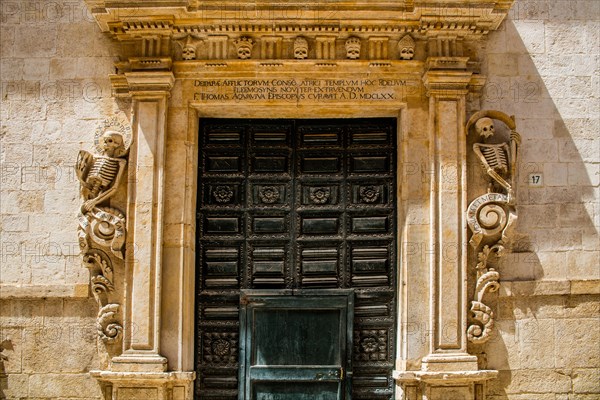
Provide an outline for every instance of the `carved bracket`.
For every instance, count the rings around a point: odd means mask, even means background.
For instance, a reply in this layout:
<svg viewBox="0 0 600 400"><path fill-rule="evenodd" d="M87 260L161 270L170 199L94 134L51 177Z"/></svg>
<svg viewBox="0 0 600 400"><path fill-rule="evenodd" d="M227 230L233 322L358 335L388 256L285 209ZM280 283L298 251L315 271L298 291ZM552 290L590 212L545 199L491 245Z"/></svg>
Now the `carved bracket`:
<svg viewBox="0 0 600 400"><path fill-rule="evenodd" d="M473 144L473 149L487 175L488 185L488 193L478 197L469 204L466 217L468 225L472 233L470 244L477 252L477 263L475 267L477 279L474 296L471 302L471 323L467 330L467 337L472 343L479 344L487 342L491 336L494 323L494 312L483 301L485 294L497 291L500 286L500 274L495 268L506 247L510 246L513 225L517 218L515 204L516 176L520 136L516 131L515 119L499 111L486 110L476 113L469 120L466 127L466 133L473 125L484 142ZM496 133L494 119L503 122L510 130L510 135L507 141L494 140Z"/></svg>

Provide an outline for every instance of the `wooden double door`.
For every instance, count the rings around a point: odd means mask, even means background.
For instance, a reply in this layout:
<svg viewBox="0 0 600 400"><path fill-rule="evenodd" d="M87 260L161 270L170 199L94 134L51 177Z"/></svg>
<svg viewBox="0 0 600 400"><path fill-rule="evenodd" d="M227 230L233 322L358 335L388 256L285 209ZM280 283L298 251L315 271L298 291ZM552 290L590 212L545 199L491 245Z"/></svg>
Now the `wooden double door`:
<svg viewBox="0 0 600 400"><path fill-rule="evenodd" d="M391 376L395 355L396 299L396 123L396 119L361 119L267 120L207 119L200 122L197 216L197 273L196 398L219 400L366 399L393 399L394 382ZM307 370L295 376L291 371L299 369Z"/></svg>

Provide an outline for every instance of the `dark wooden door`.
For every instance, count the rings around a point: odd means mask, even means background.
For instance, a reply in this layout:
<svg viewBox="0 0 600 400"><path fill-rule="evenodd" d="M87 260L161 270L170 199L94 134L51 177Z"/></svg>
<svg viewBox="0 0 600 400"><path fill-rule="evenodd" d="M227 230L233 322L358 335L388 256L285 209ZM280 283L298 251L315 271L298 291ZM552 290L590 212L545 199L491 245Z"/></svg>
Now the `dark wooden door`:
<svg viewBox="0 0 600 400"><path fill-rule="evenodd" d="M200 122L197 235L197 320L196 393L201 399L229 400L238 399L240 310L240 289L354 289L355 309L352 352L354 377L351 398L373 400L394 398L392 373L395 347L396 217L396 119L279 120L239 120L207 119Z"/></svg>
<svg viewBox="0 0 600 400"><path fill-rule="evenodd" d="M241 296L240 339L240 398L250 400L342 400L351 398L352 357L351 359L353 310L354 295L352 290L335 289L331 290L257 290L243 291Z"/></svg>

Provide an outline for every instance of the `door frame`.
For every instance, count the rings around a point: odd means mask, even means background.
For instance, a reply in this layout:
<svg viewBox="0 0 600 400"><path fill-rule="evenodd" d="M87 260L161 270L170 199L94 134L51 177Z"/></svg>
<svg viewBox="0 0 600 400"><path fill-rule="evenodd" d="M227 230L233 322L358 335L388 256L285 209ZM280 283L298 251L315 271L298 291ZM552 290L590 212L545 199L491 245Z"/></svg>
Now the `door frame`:
<svg viewBox="0 0 600 400"><path fill-rule="evenodd" d="M201 120L208 118L225 118L258 119L271 118L276 114L278 119L321 119L396 118L396 185L397 189L396 232L396 299L395 345L394 354L396 366L406 351L407 343L400 339L405 336L406 323L402 323L407 312L400 288L407 270L403 262L403 252L402 239L404 232L404 216L406 212L406 202L402 201L402 182L406 178L403 174L404 167L401 162L409 152L407 132L410 125L408 103L400 101L393 104L383 104L379 107L366 108L356 105L334 105L318 108L313 105L284 104L262 105L244 105L244 107L234 108L222 107L190 102L187 115L187 138L190 145L187 181L191 184L187 187L191 195L187 196L189 206L186 219L192 221L193 229L186 232L192 251L184 256L187 264L192 268L187 271L194 271L191 276L195 276L196 262L196 202L198 175L198 158L199 137L198 132ZM193 358L196 351L196 319L197 315L195 279L188 279L185 291L191 295L184 296L183 312L188 311L184 326L185 341L182 349L187 348L191 357L186 359L192 369L197 368ZM195 397L202 396L202 393L195 393ZM321 289L295 289L297 290L317 290Z"/></svg>
<svg viewBox="0 0 600 400"><path fill-rule="evenodd" d="M269 308L265 301L282 299L303 298L312 299L326 297L339 297L345 305L345 318L346 322L345 337L345 350L341 356L342 371L338 377L342 388L343 397L339 400L350 400L352 393L352 359L354 307L354 289L247 289L240 291L240 325L239 348L239 392L244 400L251 400L251 383L248 369L251 363L252 351L252 341L253 335L248 333L248 323L250 319L248 313L255 309ZM335 307L324 304L323 309L342 309L342 307ZM285 308L285 306L275 306L272 308Z"/></svg>

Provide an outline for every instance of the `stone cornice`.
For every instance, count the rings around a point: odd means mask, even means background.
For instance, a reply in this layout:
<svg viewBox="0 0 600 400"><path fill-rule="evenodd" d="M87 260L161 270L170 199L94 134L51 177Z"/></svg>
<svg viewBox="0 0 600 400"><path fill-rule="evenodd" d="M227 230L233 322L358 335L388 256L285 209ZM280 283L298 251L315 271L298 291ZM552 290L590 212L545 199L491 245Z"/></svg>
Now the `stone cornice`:
<svg viewBox="0 0 600 400"><path fill-rule="evenodd" d="M193 0L171 1L156 0L152 1L86 0L87 4L103 31L108 32L121 39L149 34L167 35L181 33L213 34L260 33L281 34L324 33L329 32L337 35L375 32L384 33L399 33L414 32L426 36L432 36L452 34L467 38L472 36L478 37L498 28L514 0L455 0L429 1L409 0L402 2L388 0L372 2L298 2L274 3L270 2L206 1Z"/></svg>

